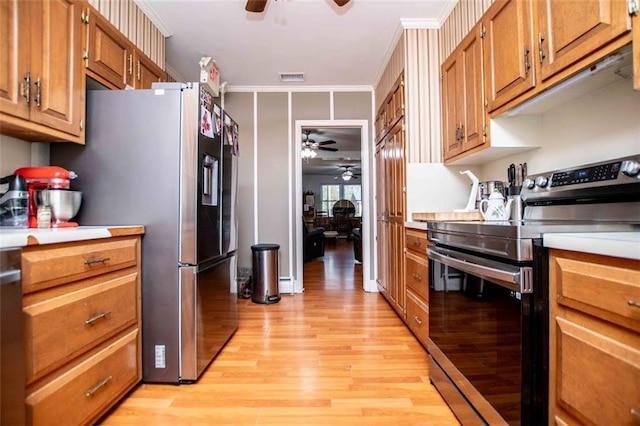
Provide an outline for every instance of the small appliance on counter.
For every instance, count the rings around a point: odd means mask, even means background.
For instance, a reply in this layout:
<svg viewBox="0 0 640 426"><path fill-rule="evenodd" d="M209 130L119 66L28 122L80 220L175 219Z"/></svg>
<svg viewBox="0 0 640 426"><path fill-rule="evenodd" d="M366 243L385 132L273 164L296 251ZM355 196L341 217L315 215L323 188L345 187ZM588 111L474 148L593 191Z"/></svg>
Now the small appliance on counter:
<svg viewBox="0 0 640 426"><path fill-rule="evenodd" d="M52 216L51 227L78 227L77 223L68 221L77 214L82 197L80 191L70 191L70 181L77 177L76 173L57 166L45 166L41 167L23 167L14 171L14 175L22 176L26 182L28 194L28 228L38 228L37 215L38 205L45 205L50 207Z"/></svg>
<svg viewBox="0 0 640 426"><path fill-rule="evenodd" d="M14 174L0 178L0 184L8 184L8 188L6 192L0 196L0 226L5 227L26 228L28 223L28 214L29 198L26 180L20 175Z"/></svg>
<svg viewBox="0 0 640 426"><path fill-rule="evenodd" d="M494 180L496 181L489 181L479 182L476 200L476 208L479 209L482 200L488 200L492 193L497 192L503 195L507 195L504 192L504 183L501 181Z"/></svg>

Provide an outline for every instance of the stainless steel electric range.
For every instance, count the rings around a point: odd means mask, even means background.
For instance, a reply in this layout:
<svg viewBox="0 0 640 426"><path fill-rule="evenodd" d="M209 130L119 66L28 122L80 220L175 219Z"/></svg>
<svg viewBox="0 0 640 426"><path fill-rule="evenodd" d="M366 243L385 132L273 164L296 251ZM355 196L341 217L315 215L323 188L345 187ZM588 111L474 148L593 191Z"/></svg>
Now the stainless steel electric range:
<svg viewBox="0 0 640 426"><path fill-rule="evenodd" d="M463 423L545 425L548 421L548 250L542 246L542 234L557 232L591 232L640 231L640 155L529 176L524 180L521 192L524 208L523 220L491 222L438 221L428 222L428 238L433 244L429 249L429 327L430 379Z"/></svg>

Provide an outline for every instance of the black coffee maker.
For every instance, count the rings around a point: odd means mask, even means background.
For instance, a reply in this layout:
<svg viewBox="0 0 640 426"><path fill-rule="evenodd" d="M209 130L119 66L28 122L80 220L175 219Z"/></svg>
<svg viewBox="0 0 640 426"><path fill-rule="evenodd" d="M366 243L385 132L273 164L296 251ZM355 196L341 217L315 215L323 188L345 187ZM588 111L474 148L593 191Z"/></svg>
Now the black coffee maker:
<svg viewBox="0 0 640 426"><path fill-rule="evenodd" d="M0 184L8 185L7 191L0 196L0 227L26 228L28 225L28 216L29 198L26 180L20 175L15 174L0 178Z"/></svg>

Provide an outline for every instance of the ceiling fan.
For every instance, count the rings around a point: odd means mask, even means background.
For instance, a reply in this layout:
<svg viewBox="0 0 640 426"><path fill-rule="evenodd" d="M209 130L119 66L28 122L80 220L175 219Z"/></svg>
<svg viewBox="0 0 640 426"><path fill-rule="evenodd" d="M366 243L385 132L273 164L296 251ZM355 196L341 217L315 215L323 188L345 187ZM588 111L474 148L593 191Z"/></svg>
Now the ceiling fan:
<svg viewBox="0 0 640 426"><path fill-rule="evenodd" d="M355 173L350 169L358 166L350 165L339 165L340 168L344 169L340 175L339 176L335 176L334 179L342 178L344 181L348 181L352 179L357 179L360 175L359 173Z"/></svg>
<svg viewBox="0 0 640 426"><path fill-rule="evenodd" d="M338 151L338 148L325 147L324 145L336 144L336 141L332 140L323 141L317 142L313 139L309 139L309 136L312 130L303 130L304 134L304 139L302 142L302 149L308 148L314 150L322 150L334 152Z"/></svg>
<svg viewBox="0 0 640 426"><path fill-rule="evenodd" d="M245 8L247 12L257 13L261 13L266 9L267 0L247 0ZM347 4L351 0L333 0L337 6L341 7Z"/></svg>

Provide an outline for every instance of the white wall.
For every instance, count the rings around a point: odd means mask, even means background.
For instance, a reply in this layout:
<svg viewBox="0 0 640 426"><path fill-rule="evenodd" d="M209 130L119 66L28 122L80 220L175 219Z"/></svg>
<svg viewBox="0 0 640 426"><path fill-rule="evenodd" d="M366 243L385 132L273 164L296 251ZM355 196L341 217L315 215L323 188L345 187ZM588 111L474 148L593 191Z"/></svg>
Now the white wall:
<svg viewBox="0 0 640 426"><path fill-rule="evenodd" d="M640 93L632 89L631 81L624 80L581 98L548 110L540 116L540 148L494 161L484 165L481 170L482 180L507 180L506 170L509 164L527 162L529 174L533 174L617 158L640 153Z"/></svg>
<svg viewBox="0 0 640 426"><path fill-rule="evenodd" d="M31 166L42 166L49 165L49 144L43 143L30 142L3 135L0 135L0 176L4 176L12 174L17 168Z"/></svg>

